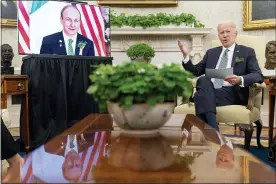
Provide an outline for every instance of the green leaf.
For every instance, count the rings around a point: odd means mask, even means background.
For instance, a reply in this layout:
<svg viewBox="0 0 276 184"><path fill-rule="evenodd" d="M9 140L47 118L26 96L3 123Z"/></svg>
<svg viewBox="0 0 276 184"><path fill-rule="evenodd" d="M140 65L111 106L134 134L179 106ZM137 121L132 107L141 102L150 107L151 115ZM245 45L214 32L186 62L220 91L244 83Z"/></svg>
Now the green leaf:
<svg viewBox="0 0 276 184"><path fill-rule="evenodd" d="M168 79L164 79L163 81L166 86L170 88L173 88L175 86L175 82L167 80Z"/></svg>
<svg viewBox="0 0 276 184"><path fill-rule="evenodd" d="M94 86L90 86L87 91L89 94L92 94L96 92L98 88L98 85L92 85Z"/></svg>

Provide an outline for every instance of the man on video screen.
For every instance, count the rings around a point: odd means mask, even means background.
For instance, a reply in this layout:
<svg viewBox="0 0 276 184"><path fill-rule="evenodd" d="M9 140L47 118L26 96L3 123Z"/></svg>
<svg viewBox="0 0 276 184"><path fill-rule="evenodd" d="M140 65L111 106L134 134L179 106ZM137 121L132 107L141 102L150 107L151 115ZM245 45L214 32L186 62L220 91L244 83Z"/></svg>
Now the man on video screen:
<svg viewBox="0 0 276 184"><path fill-rule="evenodd" d="M60 21L64 29L60 32L55 33L44 37L42 43L40 51L40 54L53 54L62 55L91 56L95 56L94 47L93 41L92 41L78 33L79 28L81 23L81 15L79 11L75 6L71 5L67 5L61 10L61 14Z"/></svg>

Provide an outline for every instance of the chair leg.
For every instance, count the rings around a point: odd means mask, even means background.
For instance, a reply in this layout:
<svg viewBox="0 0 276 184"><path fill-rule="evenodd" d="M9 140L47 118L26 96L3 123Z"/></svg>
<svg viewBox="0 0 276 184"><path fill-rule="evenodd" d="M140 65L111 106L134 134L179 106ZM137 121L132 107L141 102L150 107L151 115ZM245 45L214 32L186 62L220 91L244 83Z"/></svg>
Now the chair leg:
<svg viewBox="0 0 276 184"><path fill-rule="evenodd" d="M261 120L257 120L259 121L253 122L255 123L257 128L256 135L257 142L258 148L264 148L261 144L260 139L262 128L263 124L262 126Z"/></svg>
<svg viewBox="0 0 276 184"><path fill-rule="evenodd" d="M234 124L234 128L236 132L237 124Z"/></svg>
<svg viewBox="0 0 276 184"><path fill-rule="evenodd" d="M249 150L251 140L254 129L253 125L251 123L247 125L240 125L240 131L244 131L245 135L244 144L244 149Z"/></svg>

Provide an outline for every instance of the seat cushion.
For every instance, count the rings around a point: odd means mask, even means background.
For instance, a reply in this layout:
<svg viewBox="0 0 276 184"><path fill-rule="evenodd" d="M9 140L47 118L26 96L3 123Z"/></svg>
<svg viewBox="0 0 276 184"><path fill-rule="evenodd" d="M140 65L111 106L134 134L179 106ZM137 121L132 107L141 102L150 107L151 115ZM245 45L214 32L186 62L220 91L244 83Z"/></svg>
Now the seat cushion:
<svg viewBox="0 0 276 184"><path fill-rule="evenodd" d="M228 123L245 124L249 124L254 122L260 119L260 113L259 111L255 106L252 111L248 110L245 106L237 105L228 105L230 106L225 106L217 107L217 122L220 123ZM193 103L189 104L191 105L187 104L180 105L176 107L175 106L174 113L177 114L195 114L195 108Z"/></svg>

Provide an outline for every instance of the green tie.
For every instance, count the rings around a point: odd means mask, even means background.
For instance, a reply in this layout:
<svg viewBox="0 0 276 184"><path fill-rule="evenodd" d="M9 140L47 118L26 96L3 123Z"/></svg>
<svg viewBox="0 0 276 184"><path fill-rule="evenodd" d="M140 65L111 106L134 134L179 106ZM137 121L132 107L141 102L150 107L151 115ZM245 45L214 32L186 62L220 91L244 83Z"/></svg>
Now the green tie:
<svg viewBox="0 0 276 184"><path fill-rule="evenodd" d="M68 41L68 51L67 55L74 55L73 49L72 45L73 41L74 40L70 39Z"/></svg>
<svg viewBox="0 0 276 184"><path fill-rule="evenodd" d="M74 148L75 147L73 143L75 136L73 135L69 135L70 144L70 148Z"/></svg>

